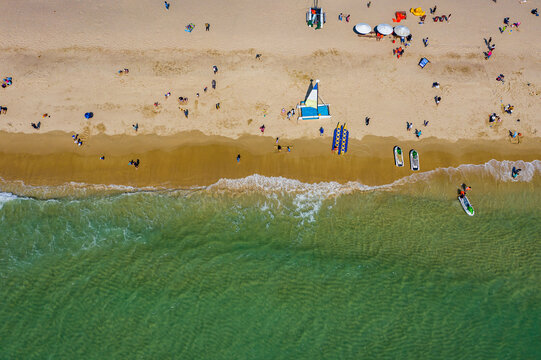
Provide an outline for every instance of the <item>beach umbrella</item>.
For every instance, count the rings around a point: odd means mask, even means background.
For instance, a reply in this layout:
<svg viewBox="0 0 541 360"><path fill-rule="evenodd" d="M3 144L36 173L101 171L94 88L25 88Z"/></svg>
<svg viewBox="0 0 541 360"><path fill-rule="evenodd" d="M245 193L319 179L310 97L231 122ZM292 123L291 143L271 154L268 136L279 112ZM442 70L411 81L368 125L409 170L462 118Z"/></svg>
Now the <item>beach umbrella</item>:
<svg viewBox="0 0 541 360"><path fill-rule="evenodd" d="M382 35L390 35L393 31L393 27L388 24L380 24L376 26L376 31Z"/></svg>
<svg viewBox="0 0 541 360"><path fill-rule="evenodd" d="M371 26L365 23L360 23L354 26L356 27L354 28L355 32L356 32L363 35L370 33L372 29Z"/></svg>
<svg viewBox="0 0 541 360"><path fill-rule="evenodd" d="M394 33L399 36L401 37L405 37L409 35L410 35L410 31L407 27L400 25L401 26L396 26L394 29Z"/></svg>

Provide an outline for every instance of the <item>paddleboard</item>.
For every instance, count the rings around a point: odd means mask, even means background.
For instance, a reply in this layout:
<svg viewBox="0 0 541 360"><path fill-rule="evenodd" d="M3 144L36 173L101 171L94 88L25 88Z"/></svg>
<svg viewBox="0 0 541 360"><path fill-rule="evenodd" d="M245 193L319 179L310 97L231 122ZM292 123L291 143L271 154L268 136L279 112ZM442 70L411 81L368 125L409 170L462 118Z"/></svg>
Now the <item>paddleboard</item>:
<svg viewBox="0 0 541 360"><path fill-rule="evenodd" d="M462 199L459 195L458 199L467 215L472 216L474 216L475 212L472 206L466 196L462 197Z"/></svg>
<svg viewBox="0 0 541 360"><path fill-rule="evenodd" d="M402 150L400 147L396 146L393 149L394 154L394 158L395 164L397 167L402 167L404 164L403 159L403 155Z"/></svg>
<svg viewBox="0 0 541 360"><path fill-rule="evenodd" d="M409 151L410 161L410 167L412 171L417 171L420 169L419 162L419 156L417 151L413 149Z"/></svg>

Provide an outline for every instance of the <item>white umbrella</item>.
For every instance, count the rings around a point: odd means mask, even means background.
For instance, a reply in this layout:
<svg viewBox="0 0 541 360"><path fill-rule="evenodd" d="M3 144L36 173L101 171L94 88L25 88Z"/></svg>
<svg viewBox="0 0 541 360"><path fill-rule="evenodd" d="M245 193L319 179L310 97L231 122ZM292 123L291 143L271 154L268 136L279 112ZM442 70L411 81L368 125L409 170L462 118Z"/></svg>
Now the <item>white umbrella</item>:
<svg viewBox="0 0 541 360"><path fill-rule="evenodd" d="M396 26L394 29L394 33L399 36L401 37L405 37L409 35L410 35L410 31L407 27L400 25L401 26Z"/></svg>
<svg viewBox="0 0 541 360"><path fill-rule="evenodd" d="M360 23L355 26L355 32L359 33L364 35L370 33L372 29L371 26L365 23Z"/></svg>
<svg viewBox="0 0 541 360"><path fill-rule="evenodd" d="M393 27L388 24L378 24L376 28L377 32L383 35L390 35L393 31Z"/></svg>

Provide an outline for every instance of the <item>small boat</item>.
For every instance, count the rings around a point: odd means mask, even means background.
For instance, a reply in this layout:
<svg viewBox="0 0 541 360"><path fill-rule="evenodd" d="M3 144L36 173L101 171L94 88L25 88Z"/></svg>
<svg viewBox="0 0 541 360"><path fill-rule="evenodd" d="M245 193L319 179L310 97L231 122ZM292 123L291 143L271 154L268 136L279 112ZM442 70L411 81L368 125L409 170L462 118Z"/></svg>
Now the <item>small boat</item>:
<svg viewBox="0 0 541 360"><path fill-rule="evenodd" d="M417 151L413 149L409 151L410 161L410 167L412 171L417 171L420 169L419 162L419 156Z"/></svg>
<svg viewBox="0 0 541 360"><path fill-rule="evenodd" d="M474 216L475 212L467 197L465 195L462 197L459 196L458 199L467 215L472 216Z"/></svg>
<svg viewBox="0 0 541 360"><path fill-rule="evenodd" d="M397 167L401 167L404 165L402 149L398 146L394 146L393 150L394 154L394 158L395 164Z"/></svg>

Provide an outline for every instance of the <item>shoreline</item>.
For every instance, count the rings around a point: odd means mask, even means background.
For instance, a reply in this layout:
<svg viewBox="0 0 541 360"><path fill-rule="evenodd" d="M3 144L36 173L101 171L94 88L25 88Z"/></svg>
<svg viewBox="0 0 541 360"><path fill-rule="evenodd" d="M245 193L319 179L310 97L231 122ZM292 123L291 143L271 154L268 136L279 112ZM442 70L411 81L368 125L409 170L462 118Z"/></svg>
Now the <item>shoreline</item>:
<svg viewBox="0 0 541 360"><path fill-rule="evenodd" d="M83 147L76 146L68 133L56 132L38 135L0 133L0 176L5 184L19 182L32 186L58 186L70 183L82 183L90 185L116 185L142 188L147 187L174 188L211 185L222 179L238 179L257 174L269 177L281 177L298 180L306 183L335 182L342 184L352 181L369 186L384 185L416 173L409 169L409 149L416 149L420 155L420 173L440 168L456 167L462 164L483 164L490 160L531 161L541 159L541 138L528 139L520 144L498 141L479 141L461 140L454 142L431 138L414 141L407 141L386 137L366 136L361 140L351 139L348 152L344 157L331 153L331 137L327 136L316 139L279 139L284 150L277 152L274 138L266 136L243 136L238 139L203 135L197 132L184 133L174 136L141 135L135 136L118 136L96 135ZM402 146L404 154L404 167L395 167L392 150L394 145ZM127 164L132 159L141 159L138 170ZM240 163L235 162L237 154L242 154ZM285 148L292 145L292 150L289 154ZM106 160L98 159L103 154Z"/></svg>

